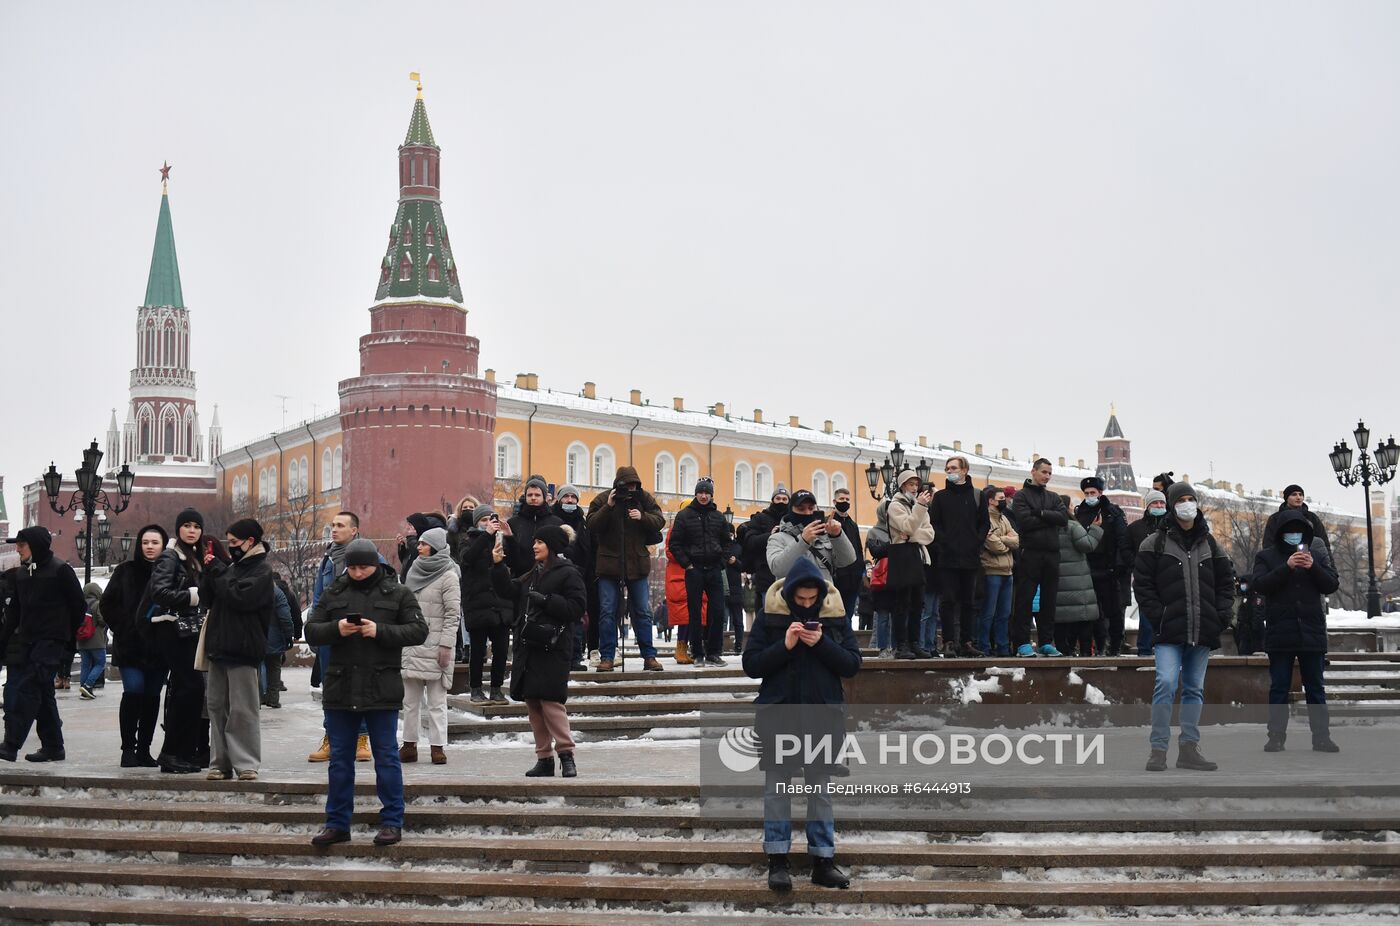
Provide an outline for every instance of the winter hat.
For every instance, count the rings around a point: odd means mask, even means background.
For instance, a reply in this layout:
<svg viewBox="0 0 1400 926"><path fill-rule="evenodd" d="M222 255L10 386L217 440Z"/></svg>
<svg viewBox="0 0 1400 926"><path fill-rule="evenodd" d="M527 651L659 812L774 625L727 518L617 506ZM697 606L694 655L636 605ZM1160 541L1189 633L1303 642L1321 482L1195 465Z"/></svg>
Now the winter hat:
<svg viewBox="0 0 1400 926"><path fill-rule="evenodd" d="M694 493L698 495L699 493L704 492L714 495L714 483L712 478L707 476L702 476L697 482L695 486Z"/></svg>
<svg viewBox="0 0 1400 926"><path fill-rule="evenodd" d="M1082 479L1080 485L1081 491L1084 491L1091 487L1096 489L1102 493L1105 489L1105 483L1103 479L1096 475Z"/></svg>
<svg viewBox="0 0 1400 926"><path fill-rule="evenodd" d="M531 487L537 487L543 496L548 497L549 490L547 481L541 475L533 475L528 478L522 490L522 496Z"/></svg>
<svg viewBox="0 0 1400 926"><path fill-rule="evenodd" d="M16 536L8 538L6 542L13 544L19 542L26 543L31 549L31 556L38 556L49 551L51 547L52 537L49 531L41 526L31 526L20 530Z"/></svg>
<svg viewBox="0 0 1400 926"><path fill-rule="evenodd" d="M1190 484L1183 481L1173 482L1166 492L1166 498L1169 508L1174 508L1183 496L1189 495L1197 497L1196 492Z"/></svg>
<svg viewBox="0 0 1400 926"><path fill-rule="evenodd" d="M1305 494L1303 488L1296 484L1291 484L1283 489L1283 498L1286 500L1289 495L1295 492L1302 494Z"/></svg>
<svg viewBox="0 0 1400 926"><path fill-rule="evenodd" d="M1166 502L1166 495L1160 491L1154 490L1150 490L1143 494L1143 506L1144 510L1151 507L1152 503L1157 501Z"/></svg>
<svg viewBox="0 0 1400 926"><path fill-rule="evenodd" d="M419 542L428 544L433 549L434 553L440 552L448 547L447 531L443 528L436 527L428 530L419 535Z"/></svg>
<svg viewBox="0 0 1400 926"><path fill-rule="evenodd" d="M804 489L795 491L790 497L790 507L795 508L800 505L805 504L809 504L816 505L817 501L815 495L809 491Z"/></svg>
<svg viewBox="0 0 1400 926"><path fill-rule="evenodd" d="M775 501L778 495L788 495L790 500L790 494L784 484L779 483L770 497L770 502Z"/></svg>
<svg viewBox="0 0 1400 926"><path fill-rule="evenodd" d="M478 525L483 518L496 514L495 510L491 505L484 504L476 506L471 512L472 521L472 526Z"/></svg>
<svg viewBox="0 0 1400 926"><path fill-rule="evenodd" d="M548 525L535 531L534 539L545 544L551 553L560 555L569 545L570 541L568 532L562 526L554 525Z"/></svg>
<svg viewBox="0 0 1400 926"><path fill-rule="evenodd" d="M246 518L235 522L226 529L226 533L240 540L252 539L258 542L262 542L264 531L259 522L254 519Z"/></svg>
<svg viewBox="0 0 1400 926"><path fill-rule="evenodd" d="M359 566L378 566L380 562L379 552L375 545L369 540L362 538L356 538L346 546L345 563L346 567Z"/></svg>
<svg viewBox="0 0 1400 926"><path fill-rule="evenodd" d="M177 514L175 525L177 529L181 526L187 523L195 523L204 531L205 523L202 514L193 508L186 508Z"/></svg>
<svg viewBox="0 0 1400 926"><path fill-rule="evenodd" d="M567 483L557 488L555 495L556 499L562 499L565 495L572 494L577 498L582 499L582 494L576 486Z"/></svg>
<svg viewBox="0 0 1400 926"><path fill-rule="evenodd" d="M898 474L895 484L896 488L902 489L903 485L911 479L916 480L920 480L920 478L915 470L911 469L905 469Z"/></svg>
<svg viewBox="0 0 1400 926"><path fill-rule="evenodd" d="M435 527L445 527L445 522L441 517L434 514L420 513L413 513L405 518L419 536Z"/></svg>

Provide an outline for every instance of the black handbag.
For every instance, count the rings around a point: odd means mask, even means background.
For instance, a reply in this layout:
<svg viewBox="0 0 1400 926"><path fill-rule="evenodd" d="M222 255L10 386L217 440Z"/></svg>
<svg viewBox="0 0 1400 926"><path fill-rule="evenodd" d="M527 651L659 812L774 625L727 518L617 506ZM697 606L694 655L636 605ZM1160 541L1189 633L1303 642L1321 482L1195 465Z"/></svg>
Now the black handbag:
<svg viewBox="0 0 1400 926"><path fill-rule="evenodd" d="M530 648L544 652L548 652L557 645L565 629L564 625L548 618L543 609L544 596L535 597L538 593L532 591L528 594L525 613L517 630L517 638Z"/></svg>
<svg viewBox="0 0 1400 926"><path fill-rule="evenodd" d="M914 586L921 586L925 583L924 566L920 545L906 541L905 543L892 543L887 547L888 569L887 588L906 588Z"/></svg>

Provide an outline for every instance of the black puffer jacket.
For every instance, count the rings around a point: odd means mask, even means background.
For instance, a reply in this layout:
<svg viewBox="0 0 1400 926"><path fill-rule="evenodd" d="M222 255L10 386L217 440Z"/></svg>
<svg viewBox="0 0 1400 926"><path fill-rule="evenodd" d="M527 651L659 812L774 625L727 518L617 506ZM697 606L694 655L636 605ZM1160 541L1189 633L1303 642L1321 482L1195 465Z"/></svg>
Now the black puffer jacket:
<svg viewBox="0 0 1400 926"><path fill-rule="evenodd" d="M980 564L980 553L986 533L979 534L977 529L978 511L981 495L967 478L957 485L950 484L934 495L930 507L930 518L935 534L932 546L936 555L933 559L941 569L977 569Z"/></svg>
<svg viewBox="0 0 1400 926"><path fill-rule="evenodd" d="M200 598L209 608L204 632L206 657L212 662L234 666L259 666L266 656L268 632L276 619L276 596L272 570L267 560L267 550L260 544L254 546L251 552L230 566L215 558L205 569L200 584Z"/></svg>
<svg viewBox="0 0 1400 926"><path fill-rule="evenodd" d="M198 588L202 570L181 544L173 538L156 562L151 577L137 611L137 619L150 624L155 618L170 616L177 618L177 623L196 633L208 608L199 599Z"/></svg>
<svg viewBox="0 0 1400 926"><path fill-rule="evenodd" d="M1103 497L1097 507L1082 504L1076 509L1075 514L1080 523L1087 528L1096 515L1101 516L1102 537L1096 549L1086 555L1093 576L1096 580L1104 578L1117 578L1131 574L1137 549L1130 545L1128 526L1123 509Z"/></svg>
<svg viewBox="0 0 1400 926"><path fill-rule="evenodd" d="M693 500L675 516L668 540L668 549L678 565L684 568L696 567L715 568L725 566L733 536L731 528L713 501L703 505Z"/></svg>
<svg viewBox="0 0 1400 926"><path fill-rule="evenodd" d="M573 564L557 556L552 556L547 562L536 566L522 578L512 578L502 564L493 570L492 575L497 593L515 603L516 623L516 643L513 649L510 694L514 700L538 699L563 703L567 701L569 675L573 659L574 633L586 607L586 594L581 574ZM539 617L564 629L554 646L547 650L536 648L520 639L519 628L527 618Z"/></svg>
<svg viewBox="0 0 1400 926"><path fill-rule="evenodd" d="M323 677L323 707L354 711L401 710L404 694L401 672L401 652L404 647L416 646L427 640L429 629L414 594L397 580L394 571L382 564L377 575L366 582L355 582L345 572L324 591L304 626L306 641L313 646L330 646L329 666ZM355 613L376 624L376 635L373 639L357 635L342 637L339 631L339 620Z"/></svg>
<svg viewBox="0 0 1400 926"><path fill-rule="evenodd" d="M1288 652L1325 653L1329 649L1323 596L1337 591L1339 580L1323 541L1314 536L1310 519L1303 512L1295 511L1280 515L1274 544L1256 554L1251 582L1252 591L1265 596L1264 614L1266 625L1264 647L1266 652ZM1313 566L1308 569L1288 567L1287 560L1297 549L1284 543L1281 536L1290 532L1300 532L1313 557Z"/></svg>
<svg viewBox="0 0 1400 926"><path fill-rule="evenodd" d="M1036 486L1031 479L1027 479L1022 489L1016 493L1010 509L1020 538L1022 552L1031 550L1059 554L1059 530L1068 524L1068 512L1060 496L1044 487Z"/></svg>
<svg viewBox="0 0 1400 926"><path fill-rule="evenodd" d="M560 526L563 522L553 512L548 505L536 506L522 505L518 513L507 520L512 534L505 540L506 563L512 575L517 577L529 571L534 565L533 543L536 532L541 528L547 526Z"/></svg>
<svg viewBox="0 0 1400 926"><path fill-rule="evenodd" d="M144 558L138 541L130 560L120 563L115 569L102 595L101 606L114 640L114 664L120 667L142 668L160 660L151 640L149 623L142 620L138 609L154 570L155 563ZM136 533L138 540L149 531L158 531L163 537L165 532L156 525L148 525Z"/></svg>
<svg viewBox="0 0 1400 926"><path fill-rule="evenodd" d="M1134 587L1141 614L1153 628L1155 642L1160 644L1201 645L1214 649L1219 647L1221 631L1230 623L1235 589L1233 565L1214 542L1203 514L1199 514L1190 530L1184 531L1174 519L1164 531L1151 533L1144 541L1137 554L1134 572Z"/></svg>
<svg viewBox="0 0 1400 926"><path fill-rule="evenodd" d="M753 576L753 588L761 593L767 590L775 580L767 560L767 547L770 536L788 512L788 505L771 505L755 514L739 528L738 537L742 552L741 559L743 570Z"/></svg>
<svg viewBox="0 0 1400 926"><path fill-rule="evenodd" d="M467 630L488 630L510 624L513 604L497 595L492 581L493 557L495 534L474 527L461 536L461 602Z"/></svg>
<svg viewBox="0 0 1400 926"><path fill-rule="evenodd" d="M32 560L13 573L14 589L9 608L10 616L7 621L12 630L12 641L26 653L28 661L45 664L57 663L76 646L76 632L86 613L86 602L81 585L72 567L54 555L51 550L31 542Z"/></svg>
<svg viewBox="0 0 1400 926"><path fill-rule="evenodd" d="M1263 539L1263 546L1266 550L1275 544L1284 517L1291 512L1299 512L1305 517L1309 524L1313 537L1322 542L1330 558L1331 554L1330 540L1323 524L1316 514L1311 511L1305 503L1298 509L1290 509L1286 500L1275 513L1266 522Z"/></svg>

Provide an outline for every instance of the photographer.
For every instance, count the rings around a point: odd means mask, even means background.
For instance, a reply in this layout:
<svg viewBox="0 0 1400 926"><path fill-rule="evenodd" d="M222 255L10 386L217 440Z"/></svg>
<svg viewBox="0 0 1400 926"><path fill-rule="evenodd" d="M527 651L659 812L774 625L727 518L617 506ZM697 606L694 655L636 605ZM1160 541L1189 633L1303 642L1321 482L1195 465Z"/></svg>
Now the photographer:
<svg viewBox="0 0 1400 926"><path fill-rule="evenodd" d="M855 677L861 666L861 656L853 634L846 626L845 609L839 594L811 560L798 558L781 586L768 588L743 653L743 669L750 678L761 679L755 728L762 745L761 764L765 771L763 848L769 859L768 887L781 893L792 889L788 858L791 841L791 799L777 787L800 774L807 785L824 789L829 779L829 766L802 764L800 755L779 763L772 746L778 732L791 732L790 713L794 705L812 705L803 711L798 726L813 732L844 736L844 692L841 679ZM806 814L806 844L813 861L811 880L816 885L845 889L851 880L834 862L835 829L830 797L823 792L808 795Z"/></svg>
<svg viewBox="0 0 1400 926"><path fill-rule="evenodd" d="M590 504L586 522L594 541L600 606L599 635L600 660L597 672L613 672L617 641L617 611L622 590L626 589L633 625L645 670L662 671L653 643L649 580L651 564L649 544L657 542L666 520L654 498L642 488L640 478L632 466L619 468L612 490L596 495Z"/></svg>

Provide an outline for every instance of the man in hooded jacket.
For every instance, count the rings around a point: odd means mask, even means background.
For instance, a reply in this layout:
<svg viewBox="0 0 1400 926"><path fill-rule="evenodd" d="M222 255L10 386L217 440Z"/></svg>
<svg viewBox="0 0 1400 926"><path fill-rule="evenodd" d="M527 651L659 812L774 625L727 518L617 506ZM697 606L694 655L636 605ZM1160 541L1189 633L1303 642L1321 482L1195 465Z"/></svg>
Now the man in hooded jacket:
<svg viewBox="0 0 1400 926"><path fill-rule="evenodd" d="M1313 537L1321 542L1326 550L1330 559L1332 555L1329 538L1325 527L1319 517L1306 505L1304 488L1296 484L1291 484L1283 490L1284 501L1279 508L1266 522L1263 539L1263 548L1267 549L1275 544L1283 518L1291 513L1300 513L1308 523Z"/></svg>
<svg viewBox="0 0 1400 926"><path fill-rule="evenodd" d="M644 670L662 671L653 642L652 617L649 580L651 563L649 547L665 526L666 520L653 496L644 490L635 468L624 465L618 469L612 489L597 495L590 503L587 520L596 552L595 569L598 580L600 605L599 635L600 659L597 672L613 672L617 641L617 613L622 593L625 588Z"/></svg>
<svg viewBox="0 0 1400 926"><path fill-rule="evenodd" d="M36 723L42 748L24 757L31 762L60 761L66 759L61 721L52 684L64 656L76 646L76 632L87 610L82 587L72 567L52 554L50 532L41 526L25 528L7 541L16 545L22 564L13 574L14 588L5 620L7 632L24 661L8 664L10 702L6 706L4 739L0 744L0 759L13 762Z"/></svg>

